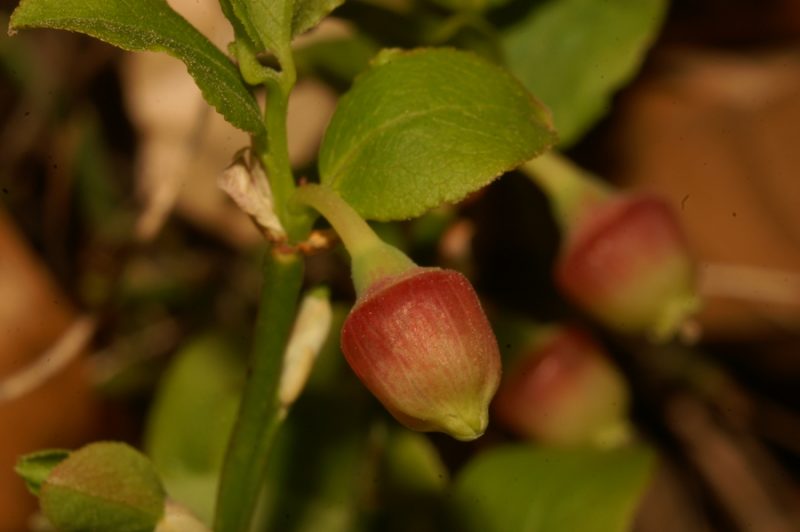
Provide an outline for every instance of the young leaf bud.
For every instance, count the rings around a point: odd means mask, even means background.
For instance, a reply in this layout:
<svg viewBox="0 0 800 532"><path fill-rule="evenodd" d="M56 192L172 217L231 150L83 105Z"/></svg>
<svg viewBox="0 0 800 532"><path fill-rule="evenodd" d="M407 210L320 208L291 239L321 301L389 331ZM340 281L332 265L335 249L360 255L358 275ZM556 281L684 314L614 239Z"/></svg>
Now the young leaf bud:
<svg viewBox="0 0 800 532"><path fill-rule="evenodd" d="M328 218L343 240L352 258L353 277L358 299L343 327L341 341L342 350L351 367L365 385L401 423L415 430L444 432L460 440L472 440L482 435L488 423L488 406L500 380L499 350L493 333L475 292L467 279L455 271L432 268L420 268L399 250L381 241L358 214L331 190L324 186L308 185L298 190L296 196L299 201L315 208Z"/></svg>
<svg viewBox="0 0 800 532"><path fill-rule="evenodd" d="M493 404L493 412L499 423L520 436L556 445L613 444L627 436L628 428L626 416L629 400L626 384L616 368L611 365L600 347L586 334L575 328L558 328L525 350L506 373Z"/></svg>

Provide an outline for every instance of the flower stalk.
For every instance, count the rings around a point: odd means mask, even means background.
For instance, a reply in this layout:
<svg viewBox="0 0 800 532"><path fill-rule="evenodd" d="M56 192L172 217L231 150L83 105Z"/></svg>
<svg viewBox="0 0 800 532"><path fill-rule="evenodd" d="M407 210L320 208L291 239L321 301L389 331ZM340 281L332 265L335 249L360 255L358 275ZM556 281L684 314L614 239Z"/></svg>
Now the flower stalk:
<svg viewBox="0 0 800 532"><path fill-rule="evenodd" d="M398 249L383 242L353 208L342 199L331 189L323 185L309 184L298 189L294 196L296 201L311 206L325 216L340 236L351 257L352 265L352 276L358 298L363 296L367 289L383 279L404 274L416 267L416 264Z"/></svg>

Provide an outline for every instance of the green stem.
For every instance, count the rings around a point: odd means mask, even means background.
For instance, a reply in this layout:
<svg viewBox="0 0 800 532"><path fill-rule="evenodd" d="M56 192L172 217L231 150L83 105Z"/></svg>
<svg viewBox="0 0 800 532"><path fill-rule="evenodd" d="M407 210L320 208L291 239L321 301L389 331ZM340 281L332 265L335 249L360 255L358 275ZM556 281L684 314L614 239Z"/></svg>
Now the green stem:
<svg viewBox="0 0 800 532"><path fill-rule="evenodd" d="M218 493L214 528L216 532L248 532L267 471L269 451L283 419L278 398L279 384L286 345L294 322L297 304L303 279L303 259L296 254L281 253L273 249L268 254L265 265L261 304L257 321L249 372L223 466ZM277 215L287 232L290 242L305 239L313 221L306 211L291 211L288 205L296 187L288 155L287 116L289 97L296 80L296 71L290 47L278 57L282 68L279 73L259 65L251 49L244 45L237 48L243 75L246 79L262 81L268 93L265 114L266 135L252 138L253 149L266 170Z"/></svg>
<svg viewBox="0 0 800 532"><path fill-rule="evenodd" d="M550 201L555 215L563 230L569 229L574 222L583 212L588 207L599 201L605 200L613 193L611 187L597 179L594 175L582 169L554 151L550 151L524 164L522 170L538 185L542 188Z"/></svg>
<svg viewBox="0 0 800 532"><path fill-rule="evenodd" d="M289 202L296 187L289 158L288 143L287 121L289 98L296 81L296 71L292 56L290 54L281 61L282 70L278 76L266 78L264 84L267 90L265 116L267 138L257 138L253 140L254 150L258 155L269 179L277 215L287 232L291 243L305 239L310 231L312 221L307 212L297 212L290 209Z"/></svg>
<svg viewBox="0 0 800 532"><path fill-rule="evenodd" d="M266 475L270 449L282 420L277 395L285 347L292 328L303 277L303 261L298 255L270 252L266 259L260 309L257 321L249 371L238 413L223 467L218 493L214 531L219 532L247 532Z"/></svg>
<svg viewBox="0 0 800 532"><path fill-rule="evenodd" d="M340 236L352 258L352 273L357 295L361 295L375 282L386 277L399 275L417 266L408 257L399 250L383 242L361 216L334 191L327 186L311 184L302 187L295 192L294 199L319 211L331 224Z"/></svg>

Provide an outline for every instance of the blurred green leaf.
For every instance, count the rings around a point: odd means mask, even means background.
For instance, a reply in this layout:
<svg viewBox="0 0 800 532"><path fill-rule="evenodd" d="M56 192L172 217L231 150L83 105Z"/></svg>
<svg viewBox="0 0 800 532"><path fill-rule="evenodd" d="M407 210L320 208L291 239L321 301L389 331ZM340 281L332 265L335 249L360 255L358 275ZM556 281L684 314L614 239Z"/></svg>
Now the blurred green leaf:
<svg viewBox="0 0 800 532"><path fill-rule="evenodd" d="M451 502L451 512L457 523L456 530L464 532L623 532L629 530L635 508L649 479L654 460L653 453L642 447L618 449L613 451L543 448L524 445L497 448L477 457L459 474Z"/></svg>
<svg viewBox="0 0 800 532"><path fill-rule="evenodd" d="M638 69L647 50L656 37L667 6L667 0L550 0L533 8L526 17L504 31L503 43L509 67L515 75L551 109L562 147L574 143L607 111L612 94L633 76Z"/></svg>
<svg viewBox="0 0 800 532"><path fill-rule="evenodd" d="M204 36L169 6L165 0L138 0L134 2L123 0L23 0L11 16L10 30L30 28L53 28L83 33L130 51L160 51L169 53L184 62L206 99L232 124L246 131L256 134L263 133L264 128L260 111L255 99L245 86L234 64Z"/></svg>
<svg viewBox="0 0 800 532"><path fill-rule="evenodd" d="M204 337L189 344L176 357L164 375L154 400L147 423L144 447L162 476L163 482L171 496L186 506L207 523L211 523L216 495L217 482L227 443L235 418L245 366L229 344L216 337Z"/></svg>
<svg viewBox="0 0 800 532"><path fill-rule="evenodd" d="M435 447L425 435L404 429L397 428L392 430L386 445L384 461L384 474L386 478L386 484L395 490L418 495L425 495L441 493L447 486L449 475Z"/></svg>
<svg viewBox="0 0 800 532"><path fill-rule="evenodd" d="M358 74L368 67L370 59L378 52L379 48L376 43L361 33L351 36L314 42L295 51L295 60L299 71L304 73L318 76L341 85L349 86Z"/></svg>
<svg viewBox="0 0 800 532"><path fill-rule="evenodd" d="M413 51L385 50L376 57L370 69L356 80L351 90L341 99L323 140L319 160L321 182L335 189L365 218L387 221L415 217L445 202L455 202L548 148L555 140L546 109L512 77L502 69L470 53L447 49L421 49Z"/></svg>
<svg viewBox="0 0 800 532"><path fill-rule="evenodd" d="M445 8L455 11L483 11L504 5L510 2L512 0L431 0L433 3Z"/></svg>
<svg viewBox="0 0 800 532"><path fill-rule="evenodd" d="M366 492L375 476L375 465L371 459L368 434L369 419L365 394L353 394L346 390L330 390L317 394L308 389L295 405L276 441L266 488L263 514L267 523L261 530L278 530L282 532L353 532L358 530L359 509L363 506Z"/></svg>
<svg viewBox="0 0 800 532"><path fill-rule="evenodd" d="M152 532L164 513L165 491L152 464L145 456L126 444L117 442L99 442L90 444L72 453L54 468L42 485L40 493L40 505L43 513L56 528L64 532Z"/></svg>
<svg viewBox="0 0 800 532"><path fill-rule="evenodd" d="M374 452L380 456L378 476L375 481L376 489L376 500L370 513L367 529L385 532L433 532L442 530L445 524L441 522L441 503L449 481L449 473L442 460L437 449L426 435L400 427L394 420L387 420L372 430Z"/></svg>
<svg viewBox="0 0 800 532"><path fill-rule="evenodd" d="M39 496L41 486L54 468L70 455L70 451L58 449L52 450L44 450L25 455L19 458L15 466L15 472L22 477L29 491L34 495Z"/></svg>

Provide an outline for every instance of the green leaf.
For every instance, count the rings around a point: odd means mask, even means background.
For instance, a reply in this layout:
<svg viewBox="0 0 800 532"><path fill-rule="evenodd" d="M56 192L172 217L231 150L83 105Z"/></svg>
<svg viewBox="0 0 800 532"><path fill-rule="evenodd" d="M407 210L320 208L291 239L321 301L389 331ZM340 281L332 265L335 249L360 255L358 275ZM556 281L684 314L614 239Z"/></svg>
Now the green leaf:
<svg viewBox="0 0 800 532"><path fill-rule="evenodd" d="M12 15L10 26L11 31L28 28L53 28L83 33L130 51L163 51L183 61L206 99L232 124L253 134L261 134L264 130L260 111L255 99L245 86L235 66L223 53L182 17L169 7L165 0L23 0Z"/></svg>
<svg viewBox="0 0 800 532"><path fill-rule="evenodd" d="M345 0L222 0L223 11L237 29L242 28L252 42L257 43L257 49L273 52L280 60L286 60L291 53L290 46L293 37L314 27L335 8L342 4Z"/></svg>
<svg viewBox="0 0 800 532"><path fill-rule="evenodd" d="M70 455L70 451L58 449L35 452L21 457L15 466L15 472L22 477L28 489L33 495L38 496L40 492L41 486L54 468Z"/></svg>
<svg viewBox="0 0 800 532"><path fill-rule="evenodd" d="M294 11L292 21L292 35L295 36L309 30L318 24L326 16L337 7L343 4L345 0L294 0Z"/></svg>
<svg viewBox="0 0 800 532"><path fill-rule="evenodd" d="M636 506L649 479L654 460L653 453L644 447L607 450L538 448L524 444L497 448L477 457L459 475L451 501L452 516L458 521L458 529L467 532L624 532L629 530Z"/></svg>
<svg viewBox="0 0 800 532"><path fill-rule="evenodd" d="M293 0L232 0L234 7L238 4L241 6L237 12L242 14L251 21L252 31L255 31L254 40L262 45L263 49L273 52L281 61L291 53L290 46L292 36Z"/></svg>
<svg viewBox="0 0 800 532"><path fill-rule="evenodd" d="M235 418L243 376L245 372L244 363L238 363L232 347L217 337L204 337L192 342L179 353L163 376L148 417L144 448L156 466L170 495L187 507L208 524L212 522L218 477L227 444Z"/></svg>
<svg viewBox="0 0 800 532"><path fill-rule="evenodd" d="M164 513L165 493L154 467L145 456L126 444L115 442L98 442L86 446L70 454L67 458L54 468L41 487L40 504L43 513L56 528L64 532L152 532Z"/></svg>
<svg viewBox="0 0 800 532"><path fill-rule="evenodd" d="M333 188L365 218L387 221L415 217L444 202L455 202L547 149L556 140L547 110L506 71L471 53L447 49L421 49L408 52L391 50L380 53L368 71L357 78L351 90L341 99L325 135L320 152L319 167L322 183Z"/></svg>
<svg viewBox="0 0 800 532"><path fill-rule="evenodd" d="M527 16L504 32L503 45L509 67L552 111L561 143L564 147L576 141L607 111L613 93L635 74L641 63L645 53L655 38L667 6L667 0L551 0L533 8Z"/></svg>

